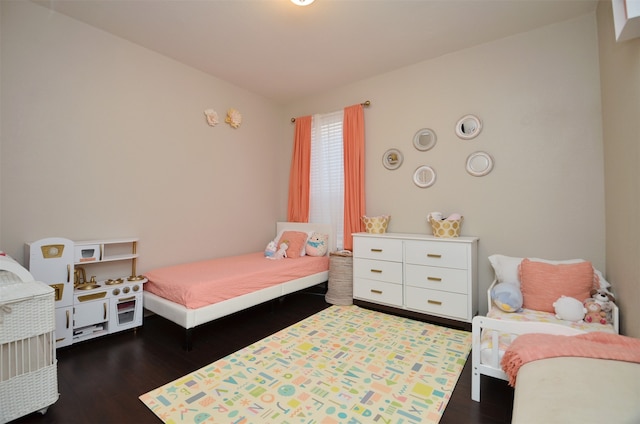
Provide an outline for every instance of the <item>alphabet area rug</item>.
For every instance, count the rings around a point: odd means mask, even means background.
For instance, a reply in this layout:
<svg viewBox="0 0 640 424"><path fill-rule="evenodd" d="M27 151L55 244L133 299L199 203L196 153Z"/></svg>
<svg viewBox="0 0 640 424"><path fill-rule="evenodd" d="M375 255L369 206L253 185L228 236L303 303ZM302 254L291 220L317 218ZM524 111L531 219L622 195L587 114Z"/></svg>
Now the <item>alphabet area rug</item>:
<svg viewBox="0 0 640 424"><path fill-rule="evenodd" d="M439 422L471 349L471 333L351 306L332 306L297 323L192 373L140 396L140 400L165 423L286 423L327 424L372 422L381 423L435 423Z"/></svg>

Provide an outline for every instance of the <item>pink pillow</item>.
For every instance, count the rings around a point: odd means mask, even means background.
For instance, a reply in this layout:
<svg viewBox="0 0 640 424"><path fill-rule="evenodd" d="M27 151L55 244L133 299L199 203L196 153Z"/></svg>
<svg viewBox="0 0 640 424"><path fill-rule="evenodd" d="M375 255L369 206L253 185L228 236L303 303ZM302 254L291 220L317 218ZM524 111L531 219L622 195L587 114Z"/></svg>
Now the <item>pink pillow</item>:
<svg viewBox="0 0 640 424"><path fill-rule="evenodd" d="M293 231L284 231L277 243L278 249L282 242L286 242L288 245L288 249L286 250L287 258L297 258L301 257L301 253L303 248L306 244L307 240L307 233L303 232Z"/></svg>
<svg viewBox="0 0 640 424"><path fill-rule="evenodd" d="M553 303L563 295L574 298L582 302L590 296L590 291L594 286L594 271L591 263L587 261L573 264L551 264L524 259L521 263L519 269L523 299L523 308L554 313Z"/></svg>

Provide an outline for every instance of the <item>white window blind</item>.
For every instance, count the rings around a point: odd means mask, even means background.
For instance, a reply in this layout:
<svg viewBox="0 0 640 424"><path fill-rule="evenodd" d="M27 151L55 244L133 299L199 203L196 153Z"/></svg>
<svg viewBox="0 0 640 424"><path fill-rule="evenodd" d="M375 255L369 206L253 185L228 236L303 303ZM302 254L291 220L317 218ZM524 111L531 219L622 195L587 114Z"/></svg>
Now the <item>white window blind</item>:
<svg viewBox="0 0 640 424"><path fill-rule="evenodd" d="M309 221L316 223L329 223L335 228L337 245L338 250L342 250L344 245L344 185L343 130L343 111L326 114L317 114L312 117L310 178L310 204Z"/></svg>

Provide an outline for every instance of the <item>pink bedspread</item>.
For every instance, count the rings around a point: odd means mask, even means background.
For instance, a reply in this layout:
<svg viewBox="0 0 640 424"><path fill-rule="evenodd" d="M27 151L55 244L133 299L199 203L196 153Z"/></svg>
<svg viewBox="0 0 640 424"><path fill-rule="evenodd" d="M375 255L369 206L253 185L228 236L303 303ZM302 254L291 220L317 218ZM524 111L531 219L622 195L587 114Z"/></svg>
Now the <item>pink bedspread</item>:
<svg viewBox="0 0 640 424"><path fill-rule="evenodd" d="M272 260L265 258L263 252L250 254L221 258L155 269L144 274L149 280L144 286L144 290L192 309L198 308L299 278L329 270L329 256L317 257L305 256L295 259Z"/></svg>
<svg viewBox="0 0 640 424"><path fill-rule="evenodd" d="M501 367L508 376L510 385L515 386L517 373L520 367L526 363L531 361L554 357L583 357L616 360L640 363L640 339L602 332L591 332L591 333L568 336L533 333L520 335L514 340L506 351L501 361Z"/></svg>

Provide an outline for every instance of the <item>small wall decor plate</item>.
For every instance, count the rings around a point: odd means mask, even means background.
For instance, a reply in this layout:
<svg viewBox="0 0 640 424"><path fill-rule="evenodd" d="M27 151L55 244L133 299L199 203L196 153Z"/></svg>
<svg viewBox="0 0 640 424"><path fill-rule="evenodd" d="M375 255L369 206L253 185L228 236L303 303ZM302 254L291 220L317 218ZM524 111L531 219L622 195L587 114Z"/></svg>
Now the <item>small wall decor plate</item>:
<svg viewBox="0 0 640 424"><path fill-rule="evenodd" d="M416 185L421 188L426 188L431 186L435 183L436 179L436 174L433 168L429 166L424 165L417 168L413 176L413 180Z"/></svg>
<svg viewBox="0 0 640 424"><path fill-rule="evenodd" d="M389 149L384 153L382 161L386 169L393 170L398 169L402 164L403 160L403 156L401 152L397 149Z"/></svg>
<svg viewBox="0 0 640 424"><path fill-rule="evenodd" d="M475 138L481 132L482 128L482 121L475 115L470 114L464 116L457 121L455 131L457 136L462 139L469 140Z"/></svg>
<svg viewBox="0 0 640 424"><path fill-rule="evenodd" d="M492 156L485 152L479 151L480 152L475 152L469 155L466 162L466 169L469 174L473 176L482 176L486 175L492 171L494 164Z"/></svg>
<svg viewBox="0 0 640 424"><path fill-rule="evenodd" d="M434 131L428 128L425 128L420 130L414 135L413 142L415 148L420 151L427 151L434 147L437 141L437 137Z"/></svg>

